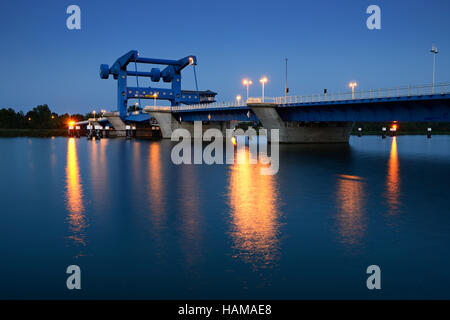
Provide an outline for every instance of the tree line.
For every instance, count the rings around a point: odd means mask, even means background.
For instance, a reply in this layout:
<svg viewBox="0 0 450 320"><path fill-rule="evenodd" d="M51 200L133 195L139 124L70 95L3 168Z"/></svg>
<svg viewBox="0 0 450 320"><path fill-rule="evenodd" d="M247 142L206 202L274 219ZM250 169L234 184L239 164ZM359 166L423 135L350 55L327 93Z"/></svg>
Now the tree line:
<svg viewBox="0 0 450 320"><path fill-rule="evenodd" d="M59 115L56 113L51 111L47 104L39 105L26 113L22 111L17 112L11 108L4 108L0 109L0 129L66 129L70 121L81 121L93 116L91 113L85 115L79 114L72 114L70 115L67 113Z"/></svg>

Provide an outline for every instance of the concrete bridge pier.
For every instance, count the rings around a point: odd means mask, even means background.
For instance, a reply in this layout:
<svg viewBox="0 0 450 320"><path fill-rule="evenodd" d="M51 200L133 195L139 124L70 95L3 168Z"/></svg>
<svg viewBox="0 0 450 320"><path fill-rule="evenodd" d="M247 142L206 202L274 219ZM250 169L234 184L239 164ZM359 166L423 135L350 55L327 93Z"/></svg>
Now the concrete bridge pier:
<svg viewBox="0 0 450 320"><path fill-rule="evenodd" d="M354 122L331 122L309 123L290 121L284 121L279 115L276 109L277 105L269 103L249 103L248 106L260 121L263 127L268 129L269 140L270 142L270 129L279 129L279 135L280 143L348 143Z"/></svg>
<svg viewBox="0 0 450 320"><path fill-rule="evenodd" d="M126 133L126 125L122 120L118 112L105 112L102 117L106 117L113 127L115 130L109 133L113 136L121 137L125 137Z"/></svg>
<svg viewBox="0 0 450 320"><path fill-rule="evenodd" d="M154 110L150 111L146 111L150 116L151 117L155 119L159 126L161 131L162 138L170 139L173 131L176 129L181 127L179 122L175 119L171 111L169 110Z"/></svg>
<svg viewBox="0 0 450 320"><path fill-rule="evenodd" d="M175 118L170 110L152 110L150 111L145 111L153 118L154 118L159 125L161 132L163 138L170 139L173 131L179 128L185 129L189 131L192 137L196 139L201 139L203 136L198 136L194 129L194 121L182 121L180 122ZM232 121L227 121L215 122L210 121L202 123L202 134L207 130L212 128L219 129L225 137L226 129L233 128L236 126L236 122Z"/></svg>

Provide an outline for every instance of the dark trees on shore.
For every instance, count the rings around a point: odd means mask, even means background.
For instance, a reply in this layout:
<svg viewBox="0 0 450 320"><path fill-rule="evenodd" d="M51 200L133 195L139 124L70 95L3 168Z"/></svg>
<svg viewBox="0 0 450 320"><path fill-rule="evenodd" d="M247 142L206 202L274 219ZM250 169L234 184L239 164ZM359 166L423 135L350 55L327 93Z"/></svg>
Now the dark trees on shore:
<svg viewBox="0 0 450 320"><path fill-rule="evenodd" d="M0 129L66 129L70 121L79 121L84 120L87 118L80 114L72 114L74 115L65 114L59 115L51 111L47 104L36 106L25 114L21 111L17 112L11 108L4 108L0 109Z"/></svg>

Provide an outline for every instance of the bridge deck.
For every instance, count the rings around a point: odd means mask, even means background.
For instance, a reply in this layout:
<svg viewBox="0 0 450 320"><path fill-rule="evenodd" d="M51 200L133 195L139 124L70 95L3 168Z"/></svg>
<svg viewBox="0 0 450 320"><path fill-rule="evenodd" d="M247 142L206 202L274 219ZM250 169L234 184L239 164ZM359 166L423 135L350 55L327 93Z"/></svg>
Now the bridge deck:
<svg viewBox="0 0 450 320"><path fill-rule="evenodd" d="M433 86L405 87L392 89L384 89L345 93L302 96L293 96L269 98L250 98L243 102L236 102L175 106L146 106L144 112L159 111L171 112L178 121L259 121L251 109L257 105L264 105L274 107L283 121L339 121L368 122L391 121L404 121L425 122L440 121L445 122L450 121L450 84L441 84ZM130 114L128 118L131 121L139 121L147 118L141 113L139 114Z"/></svg>

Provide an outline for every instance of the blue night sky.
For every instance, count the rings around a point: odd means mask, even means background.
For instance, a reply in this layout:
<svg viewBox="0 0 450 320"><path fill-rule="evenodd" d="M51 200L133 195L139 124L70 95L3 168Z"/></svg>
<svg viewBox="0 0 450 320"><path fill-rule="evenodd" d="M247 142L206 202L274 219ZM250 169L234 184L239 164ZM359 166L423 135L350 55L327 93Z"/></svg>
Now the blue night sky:
<svg viewBox="0 0 450 320"><path fill-rule="evenodd" d="M0 24L1 32L0 65L2 72L0 83L0 107L9 107L25 111L39 104L47 103L57 113L85 113L94 109L116 109L116 81L99 79L98 70L101 63L111 64L121 55L135 48L144 57L178 59L194 53L198 59L197 73L200 89L210 89L219 93L218 101L232 101L237 94L245 95L240 81L246 76L256 83L250 89L250 96L260 95L259 77L264 74L270 79L266 87L266 96L282 96L284 88L284 58L289 57L289 85L292 95L319 93L325 88L330 92L345 91L350 80L358 81L360 89L432 83L432 63L431 46L434 42L440 51L437 57L437 82L450 82L450 0L415 1L411 0L379 0L249 1L243 0L212 1L114 1L77 0L73 1L1 1L0 8ZM366 7L374 3L381 7L382 30L369 30L366 26ZM81 30L67 30L66 25L66 7L75 3L81 7ZM183 74L183 89L195 89L192 67L187 67ZM140 86L159 85L143 78ZM135 86L135 79L130 78L129 83Z"/></svg>

